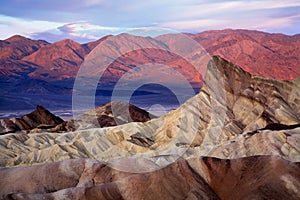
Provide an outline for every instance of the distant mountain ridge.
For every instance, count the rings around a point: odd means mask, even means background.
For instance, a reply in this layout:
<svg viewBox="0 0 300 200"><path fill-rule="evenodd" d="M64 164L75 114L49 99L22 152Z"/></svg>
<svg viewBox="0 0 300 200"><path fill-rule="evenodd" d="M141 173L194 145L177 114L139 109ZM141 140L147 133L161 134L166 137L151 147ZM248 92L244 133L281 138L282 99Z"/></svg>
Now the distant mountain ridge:
<svg viewBox="0 0 300 200"><path fill-rule="evenodd" d="M252 74L272 78L283 80L292 79L300 77L300 34L291 36L282 34L272 34L259 31L237 30L225 29L227 30L207 31L189 36L197 41L212 55L218 55L225 59L230 61L240 66L245 70Z"/></svg>
<svg viewBox="0 0 300 200"><path fill-rule="evenodd" d="M212 55L218 55L239 65L245 70L257 75L279 79L292 79L300 77L300 70L299 66L300 62L300 35L291 36L280 34L272 34L263 32L248 30L235 30L227 29L218 31L207 31L196 34L186 34L190 37L194 39L198 42ZM84 44L80 44L69 39L64 40L57 42L51 44L45 41L39 40L33 40L20 36L14 36L5 40L0 41L0 77L18 77L22 76L45 80L47 81L74 78L78 70L86 55L90 52L99 44L107 39L114 36L108 35L96 41ZM152 39L161 42L161 38L166 39L162 42L168 46L172 45L172 37L162 35ZM140 56L136 63L138 64L151 61L147 55L149 52L139 52ZM128 66L132 60L124 58L122 63L115 62L115 66L119 65L120 70L128 69ZM155 55L170 57L166 62L169 64L173 62L172 55L163 54L157 50L150 54ZM178 61L177 66L183 64L182 69L186 64ZM113 73L118 73L118 69L116 66Z"/></svg>
<svg viewBox="0 0 300 200"><path fill-rule="evenodd" d="M39 104L55 110L72 109L72 95L73 85L78 71L82 63L90 56L90 52L98 45L103 42L117 41L114 51L127 45L153 45L153 49L144 49L130 52L119 57L104 71L97 89L96 96L101 96L100 90L111 92L118 81L124 75L128 75L127 71L135 71L131 79L139 79L143 81L145 74L164 81L173 81L177 86L181 83L171 74L162 77L159 70L153 70L149 72L139 72L134 68L147 64L159 64L172 68L189 82L195 91L199 91L204 78L202 74L198 73L190 62L173 53L175 47L185 51L189 50L185 44L176 46L176 35L161 35L154 38L137 36L126 34L121 34L116 36L109 35L93 42L82 44L67 39L51 44L42 40L33 40L20 36L16 36L0 41L0 110L4 112L20 111L33 109ZM210 55L217 55L239 66L252 74L271 78L288 80L300 77L300 34L292 36L280 34L273 34L256 31L244 30L228 30L208 31L196 34L185 34L199 42ZM105 100L110 97L107 96L97 104L107 103L112 100ZM176 101L166 106L174 108L178 105ZM97 76L97 72L90 71L87 76ZM151 103L146 104L139 107L149 108ZM155 46L166 50L156 49ZM108 49L106 53L112 51Z"/></svg>
<svg viewBox="0 0 300 200"><path fill-rule="evenodd" d="M4 61L11 60L19 60L26 56L27 56L33 53L38 50L42 47L51 44L43 40L32 40L22 36L16 35L2 41L0 41L0 61L1 65Z"/></svg>

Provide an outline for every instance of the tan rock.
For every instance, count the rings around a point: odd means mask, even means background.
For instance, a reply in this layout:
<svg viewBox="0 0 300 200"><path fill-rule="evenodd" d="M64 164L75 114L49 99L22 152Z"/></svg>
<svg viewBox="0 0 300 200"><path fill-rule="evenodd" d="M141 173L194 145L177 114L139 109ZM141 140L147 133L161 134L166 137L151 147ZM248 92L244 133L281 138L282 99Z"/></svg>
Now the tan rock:
<svg viewBox="0 0 300 200"><path fill-rule="evenodd" d="M252 157L229 160L224 160L206 157L190 159L186 161L182 159L166 167L156 171L144 174L138 173L128 173L116 170L105 164L99 161L88 159L80 159L70 160L26 167L0 168L0 175L1 179L0 186L0 199L7 199L111 199L225 199L255 199L259 198L270 199L298 199L300 192L300 175L299 164L290 162L277 157L267 156L256 156Z"/></svg>

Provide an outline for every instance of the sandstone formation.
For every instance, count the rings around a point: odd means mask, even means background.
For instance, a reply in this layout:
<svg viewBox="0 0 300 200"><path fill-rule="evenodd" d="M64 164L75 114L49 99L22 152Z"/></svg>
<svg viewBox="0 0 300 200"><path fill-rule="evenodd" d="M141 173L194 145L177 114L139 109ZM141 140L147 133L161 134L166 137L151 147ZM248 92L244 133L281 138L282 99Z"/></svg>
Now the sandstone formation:
<svg viewBox="0 0 300 200"><path fill-rule="evenodd" d="M254 76L246 72L239 67L219 57L214 57L209 64L203 87L199 94L189 100L179 108L159 118L151 120L145 123L130 123L119 126L101 129L95 128L60 134L52 133L44 133L33 135L22 134L1 136L0 152L2 157L1 166L13 166L56 161L82 157L93 158L117 164L116 168L126 171L131 170L138 172L145 171L151 171L169 164L181 157L186 158L205 156L211 156L221 158L235 158L259 155L276 155L288 160L298 162L300 149L300 127L296 124L300 124L300 106L299 101L300 95L299 78L292 81L280 81ZM118 161L125 157L134 159L141 158L157 164L150 168L146 168L142 165L136 165L134 170ZM275 129L271 126L279 126L284 128Z"/></svg>
<svg viewBox="0 0 300 200"><path fill-rule="evenodd" d="M92 125L94 127L107 127L125 124L131 122L145 122L150 120L150 119L155 117L146 111L135 106L127 103L123 102L114 101L95 108L95 109L82 114L76 118L75 119L76 123L80 124L80 126L84 126L85 123L88 126ZM81 129L85 129L88 127L81 127ZM127 116L126 114L127 109L129 112Z"/></svg>
<svg viewBox="0 0 300 200"><path fill-rule="evenodd" d="M255 156L251 157L229 160L223 160L215 158L204 157L185 160L180 160L166 167L150 173L142 174L128 173L116 170L104 163L96 160L88 159L76 159L40 165L34 165L29 167L3 168L0 169L0 199L32 200L37 199L107 199L221 199L225 200L234 199L298 199L300 195L300 167L299 163L294 163L272 156Z"/></svg>
<svg viewBox="0 0 300 200"><path fill-rule="evenodd" d="M68 127L70 121L57 126L68 132L58 134L59 129L52 133L43 131L36 134L8 134L0 136L0 199L7 199L299 199L300 189L300 79L285 81L270 79L252 75L241 68L215 55L209 63L203 85L199 93L177 109L158 118L147 121L150 116L136 108L117 102L121 111L133 109L135 114L131 118L142 119L148 122L134 122L112 127L102 128L95 127L102 115L109 118L103 125L129 121L128 115L122 116L115 115L113 106L108 104L79 116L78 122L81 126L78 130L72 131L63 128Z"/></svg>

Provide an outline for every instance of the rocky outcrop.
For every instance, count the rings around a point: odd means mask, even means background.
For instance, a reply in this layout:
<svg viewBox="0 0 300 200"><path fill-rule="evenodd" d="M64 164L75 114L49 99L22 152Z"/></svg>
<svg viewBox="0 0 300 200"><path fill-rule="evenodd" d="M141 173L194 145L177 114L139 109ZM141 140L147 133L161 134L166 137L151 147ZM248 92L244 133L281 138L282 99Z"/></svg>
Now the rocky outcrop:
<svg viewBox="0 0 300 200"><path fill-rule="evenodd" d="M128 173L117 170L105 163L96 160L86 159L78 159L33 166L28 167L0 168L0 199L74 199L221 199L225 200L234 199L298 199L300 192L299 188L300 184L300 167L299 163L292 163L277 157L267 156L256 156L252 157L229 160L224 160L206 157L186 160L180 160L166 167L150 173L142 174Z"/></svg>
<svg viewBox="0 0 300 200"><path fill-rule="evenodd" d="M156 117L146 111L135 106L127 103L118 101L113 101L115 102L110 102L103 105L99 106L94 109L84 113L77 116L73 119L67 121L48 131L53 132L59 131L61 132L74 131L80 129L97 128L110 127L114 126L121 125L131 122L146 122ZM128 115L124 111L128 111Z"/></svg>
<svg viewBox="0 0 300 200"><path fill-rule="evenodd" d="M21 117L14 118L0 119L0 134L14 133L20 131L27 131L27 133L41 133L46 131L49 132L67 132L74 131L78 129L82 129L102 127L108 127L120 125L125 124L131 122L145 122L156 117L146 111L135 106L124 102L111 102L106 104L99 106L94 109L84 113L71 120L65 121L51 113L47 110L41 106L37 106L36 110L31 113L25 115ZM128 109L128 115L123 111Z"/></svg>
<svg viewBox="0 0 300 200"><path fill-rule="evenodd" d="M63 132L70 131L74 131L78 129L98 128L103 127L108 127L120 125L125 124L131 122L146 122L156 117L146 111L135 106L124 102L117 101L113 101L103 105L99 106L94 109L84 113L77 116L73 119L67 121L48 131L53 132L58 131ZM127 112L124 111L129 111Z"/></svg>
<svg viewBox="0 0 300 200"><path fill-rule="evenodd" d="M15 132L24 130L27 131L31 130L35 128L45 129L52 128L62 123L63 121L62 119L54 115L43 107L41 106L37 106L35 110L32 112L21 117L4 119L0 119L0 134L12 133Z"/></svg>
<svg viewBox="0 0 300 200"><path fill-rule="evenodd" d="M84 126L84 124L87 124L87 126L93 125L95 127L107 127L125 124L131 122L144 122L148 121L152 118L156 118L152 114L131 104L124 102L116 101L114 101L97 107L93 110L86 112L75 118L76 123L80 124L80 126ZM88 127L81 127L81 129L85 129ZM128 115L127 116L126 111L129 111ZM96 121L94 120L95 118L94 116L96 116Z"/></svg>

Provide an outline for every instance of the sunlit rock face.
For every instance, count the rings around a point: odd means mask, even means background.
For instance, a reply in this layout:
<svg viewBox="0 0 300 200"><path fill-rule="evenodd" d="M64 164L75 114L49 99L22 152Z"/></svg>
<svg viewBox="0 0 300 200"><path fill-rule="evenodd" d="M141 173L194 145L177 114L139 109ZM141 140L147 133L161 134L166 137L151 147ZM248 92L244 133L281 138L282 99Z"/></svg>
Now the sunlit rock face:
<svg viewBox="0 0 300 200"><path fill-rule="evenodd" d="M189 100L179 108L159 118L143 123L130 123L115 127L101 129L97 128L82 130L60 134L54 133L43 133L39 135L7 135L1 137L1 153L5 159L1 160L1 166L13 166L56 161L82 157L93 158L114 163L121 158L142 158L156 164L148 169L154 170L172 163L180 157L186 158L204 156L212 156L222 158L236 158L255 155L276 155L292 161L299 161L299 126L300 104L298 104L300 95L299 80L289 81L280 81L254 76L246 72L239 67L219 57L214 57L209 64L203 87L199 94ZM291 128L269 129L275 124L286 125ZM143 163L140 168L136 166L138 172L147 170ZM116 168L123 167L120 163ZM18 143L18 148L13 147Z"/></svg>
<svg viewBox="0 0 300 200"><path fill-rule="evenodd" d="M225 29L227 30L220 30L206 31L196 34L188 35L198 42L212 55L217 55L242 67L246 71L252 74L272 78L283 80L291 80L300 77L299 60L300 62L299 54L300 36L299 34L291 36L282 34L272 34L259 31Z"/></svg>
<svg viewBox="0 0 300 200"><path fill-rule="evenodd" d="M207 52L212 55L217 55L238 65L252 74L284 80L298 78L300 75L299 62L300 64L299 51L300 38L299 34L292 36L280 34L272 34L258 31L246 30L235 30L225 29L227 30L206 31L195 34L185 34L202 45ZM0 77L28 77L50 81L51 80L61 80L71 78L75 78L80 66L88 54L104 41L120 36L113 36L109 35L95 41L85 44L79 44L71 40L64 40L57 42L51 44L45 41L39 40L33 40L20 36L14 36L5 40L0 40ZM187 76L193 81L199 81L199 76L193 76L194 71L186 61L173 54L156 49L144 49L144 50L132 52L123 56L111 65L104 78L105 79L112 79L117 77L124 72L132 68L133 65L137 66L146 63L164 63L169 66L175 67ZM146 43L171 50L175 49L174 44L176 41L176 34L166 34L154 38L146 37L142 37L138 42L142 45ZM177 49L187 50L190 47L184 43L180 46L176 46ZM130 40L123 36L121 43L127 45Z"/></svg>

